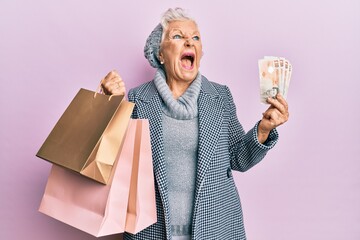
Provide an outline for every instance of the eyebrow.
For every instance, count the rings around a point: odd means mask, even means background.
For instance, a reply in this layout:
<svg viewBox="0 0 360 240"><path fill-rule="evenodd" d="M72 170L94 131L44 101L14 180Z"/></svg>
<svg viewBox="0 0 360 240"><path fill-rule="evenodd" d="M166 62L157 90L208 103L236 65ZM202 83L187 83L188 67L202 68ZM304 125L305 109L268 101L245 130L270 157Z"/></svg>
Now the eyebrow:
<svg viewBox="0 0 360 240"><path fill-rule="evenodd" d="M176 28L172 29L170 32L169 30L169 34L174 33L172 32L177 32L177 31L181 33L181 34L185 34L180 30L181 29ZM199 34L201 33L197 30L193 32L192 35L197 34L201 35Z"/></svg>

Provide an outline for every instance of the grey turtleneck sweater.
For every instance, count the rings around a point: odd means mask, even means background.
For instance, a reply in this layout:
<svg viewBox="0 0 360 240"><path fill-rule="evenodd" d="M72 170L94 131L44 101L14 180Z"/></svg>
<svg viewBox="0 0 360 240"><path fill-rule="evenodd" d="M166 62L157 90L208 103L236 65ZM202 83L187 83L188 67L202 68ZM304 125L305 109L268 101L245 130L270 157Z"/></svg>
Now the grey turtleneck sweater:
<svg viewBox="0 0 360 240"><path fill-rule="evenodd" d="M191 235L191 227L195 189L198 142L198 113L197 102L200 91L201 83L201 76L200 72L188 88L184 94L177 99L174 98L170 89L166 82L166 77L164 71L159 69L155 75L154 82L157 89L162 99L164 144L164 153L168 184L168 192L172 233L173 236L178 236Z"/></svg>

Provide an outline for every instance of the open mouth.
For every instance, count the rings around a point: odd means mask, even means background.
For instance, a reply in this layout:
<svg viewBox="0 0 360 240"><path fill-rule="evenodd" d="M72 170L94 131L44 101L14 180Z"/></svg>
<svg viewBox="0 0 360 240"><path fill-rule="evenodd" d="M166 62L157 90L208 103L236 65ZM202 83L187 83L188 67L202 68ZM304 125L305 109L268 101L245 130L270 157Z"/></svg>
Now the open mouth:
<svg viewBox="0 0 360 240"><path fill-rule="evenodd" d="M194 61L195 57L194 53L183 53L180 58L182 67L188 70L189 70L193 69L194 65Z"/></svg>

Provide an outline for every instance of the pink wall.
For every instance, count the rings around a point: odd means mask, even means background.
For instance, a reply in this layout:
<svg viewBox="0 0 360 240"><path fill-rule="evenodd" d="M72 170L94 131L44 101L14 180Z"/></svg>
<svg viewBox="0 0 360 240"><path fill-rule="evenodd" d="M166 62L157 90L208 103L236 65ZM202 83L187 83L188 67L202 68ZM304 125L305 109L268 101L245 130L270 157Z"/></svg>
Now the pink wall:
<svg viewBox="0 0 360 240"><path fill-rule="evenodd" d="M265 55L283 56L291 60L294 70L288 100L292 116L287 124L279 128L280 141L263 162L247 173L234 173L242 200L248 238L252 240L285 239L298 240L302 239L351 240L360 239L360 127L359 94L360 18L360 0L315 0L191 1L125 1L115 0L102 1L88 0L38 1L2 0L0 4L0 76L1 84L0 105L1 113L0 164L1 202L0 239L95 239L90 236L37 212L51 164L34 157L36 152L64 110L80 87L95 89L101 78L110 70L117 69L123 77L129 89L152 78L154 71L147 63L143 55L143 48L146 37L158 22L161 13L169 7L180 6L187 8L198 21L202 35L205 54L202 61L201 72L211 80L230 86L238 109L238 116L246 129L251 128L266 108L258 100L258 85L257 60ZM119 239L118 235L102 239Z"/></svg>

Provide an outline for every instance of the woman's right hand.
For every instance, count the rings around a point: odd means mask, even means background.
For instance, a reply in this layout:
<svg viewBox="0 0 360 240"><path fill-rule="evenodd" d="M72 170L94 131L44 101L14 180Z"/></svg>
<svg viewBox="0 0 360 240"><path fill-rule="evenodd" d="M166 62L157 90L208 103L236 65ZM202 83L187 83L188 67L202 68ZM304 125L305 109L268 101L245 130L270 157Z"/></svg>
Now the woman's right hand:
<svg viewBox="0 0 360 240"><path fill-rule="evenodd" d="M125 83L115 69L114 71L109 72L101 82L101 86L104 93L108 95L125 95L126 93Z"/></svg>

